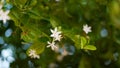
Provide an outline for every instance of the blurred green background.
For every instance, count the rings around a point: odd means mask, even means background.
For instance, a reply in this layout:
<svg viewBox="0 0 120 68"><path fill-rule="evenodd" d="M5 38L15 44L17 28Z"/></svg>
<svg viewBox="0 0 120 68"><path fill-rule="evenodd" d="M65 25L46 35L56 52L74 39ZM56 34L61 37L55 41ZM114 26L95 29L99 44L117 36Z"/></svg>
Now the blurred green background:
<svg viewBox="0 0 120 68"><path fill-rule="evenodd" d="M4 5L2 9L6 10L10 10L9 17L10 15L11 20L7 21L6 25L5 23L4 25L2 21L0 21L0 68L120 68L120 55L119 57L120 49L120 0L4 0ZM56 28L54 27L58 27L62 32L64 37L60 43L58 43L59 47L59 49L53 52L50 48L46 48L47 44L47 41L51 39L49 39L49 35L51 34L50 29ZM79 43L80 43L79 39L74 38L75 35L84 36L84 37L88 36L83 32L83 26L84 24L88 24L92 28L92 32L87 35L90 37L90 44L96 46L97 50L94 51L81 49ZM28 58L27 52L30 49L37 49L38 54L40 55L40 59L33 59L29 57Z"/></svg>

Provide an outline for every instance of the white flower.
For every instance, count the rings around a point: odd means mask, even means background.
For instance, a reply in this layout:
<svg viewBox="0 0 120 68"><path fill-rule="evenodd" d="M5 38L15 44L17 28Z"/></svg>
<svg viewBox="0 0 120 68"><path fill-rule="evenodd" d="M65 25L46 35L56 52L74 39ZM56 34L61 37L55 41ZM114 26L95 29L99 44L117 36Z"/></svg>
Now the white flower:
<svg viewBox="0 0 120 68"><path fill-rule="evenodd" d="M56 36L55 40L56 40L60 41L62 37L62 35L57 35L59 36Z"/></svg>
<svg viewBox="0 0 120 68"><path fill-rule="evenodd" d="M56 27L53 31L52 28L50 31L53 33L49 36L53 37L56 41L58 40L59 42L62 37L61 36L61 32L57 30L57 29Z"/></svg>
<svg viewBox="0 0 120 68"><path fill-rule="evenodd" d="M35 50L31 49L30 51L29 49L29 55L31 58L35 58L39 59L40 57L41 56L37 55Z"/></svg>
<svg viewBox="0 0 120 68"><path fill-rule="evenodd" d="M57 46L55 46L55 42L53 41L51 44L48 40L47 44L48 42L48 46L46 47L51 47L52 50L56 50L54 49L57 48Z"/></svg>
<svg viewBox="0 0 120 68"><path fill-rule="evenodd" d="M8 20L10 20L10 17L8 15L10 11L8 10L6 11L0 10L0 20L3 20L4 25L7 21Z"/></svg>
<svg viewBox="0 0 120 68"><path fill-rule="evenodd" d="M91 27L87 27L89 26L87 24L83 26L83 30L87 35L90 31L91 33Z"/></svg>

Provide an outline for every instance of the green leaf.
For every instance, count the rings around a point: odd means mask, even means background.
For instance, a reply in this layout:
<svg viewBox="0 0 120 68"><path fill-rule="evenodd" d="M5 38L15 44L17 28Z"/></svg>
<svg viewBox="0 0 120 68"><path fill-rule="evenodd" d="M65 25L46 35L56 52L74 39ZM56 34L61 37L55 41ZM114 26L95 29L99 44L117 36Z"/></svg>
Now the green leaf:
<svg viewBox="0 0 120 68"><path fill-rule="evenodd" d="M86 45L87 41L86 38L82 36L81 39L81 49L84 49L82 48Z"/></svg>
<svg viewBox="0 0 120 68"><path fill-rule="evenodd" d="M55 28L55 27L60 26L58 21L55 17L51 17L50 20L51 25Z"/></svg>
<svg viewBox="0 0 120 68"><path fill-rule="evenodd" d="M89 59L85 56L82 56L80 61L79 66L78 68L92 68L91 65L90 60L87 60Z"/></svg>
<svg viewBox="0 0 120 68"><path fill-rule="evenodd" d="M32 42L38 38L40 38L38 37L42 34L41 33L36 27L36 30L33 26L32 29L26 27L22 27L21 39L22 39L26 42Z"/></svg>
<svg viewBox="0 0 120 68"><path fill-rule="evenodd" d="M44 51L45 47L45 43L44 43L40 41L37 40L35 41L34 42L31 46L27 51L27 55L28 54L30 49L31 49L35 50L37 54L40 54Z"/></svg>
<svg viewBox="0 0 120 68"><path fill-rule="evenodd" d="M31 0L29 6L35 6L37 4L37 0Z"/></svg>
<svg viewBox="0 0 120 68"><path fill-rule="evenodd" d="M27 0L15 0L13 1L16 6L20 8L24 8L22 7L26 4Z"/></svg>
<svg viewBox="0 0 120 68"><path fill-rule="evenodd" d="M96 50L97 48L95 46L91 45L88 45L84 46L84 49L91 50Z"/></svg>
<svg viewBox="0 0 120 68"><path fill-rule="evenodd" d="M64 35L71 39L74 43L76 48L79 49L81 48L80 43L80 35L74 33L76 32L73 31L76 31L72 29L70 30L66 29L68 30L65 29L63 30L62 30Z"/></svg>
<svg viewBox="0 0 120 68"><path fill-rule="evenodd" d="M40 13L38 12L40 11L35 10L31 10L27 13L30 17L31 18L40 20L42 17Z"/></svg>

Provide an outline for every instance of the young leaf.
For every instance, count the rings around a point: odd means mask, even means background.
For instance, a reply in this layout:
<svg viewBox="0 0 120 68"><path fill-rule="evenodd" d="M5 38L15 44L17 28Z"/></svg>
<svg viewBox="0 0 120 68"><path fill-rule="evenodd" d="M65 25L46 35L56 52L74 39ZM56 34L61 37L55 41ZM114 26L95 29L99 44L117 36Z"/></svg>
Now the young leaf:
<svg viewBox="0 0 120 68"><path fill-rule="evenodd" d="M82 48L86 45L87 41L86 38L82 36L81 39L81 49L84 49Z"/></svg>
<svg viewBox="0 0 120 68"><path fill-rule="evenodd" d="M80 35L73 35L75 36L71 36L71 38L74 42L77 49L80 49L81 48L80 43Z"/></svg>
<svg viewBox="0 0 120 68"><path fill-rule="evenodd" d="M84 49L91 50L96 50L96 47L92 45L86 45L85 47L84 45Z"/></svg>

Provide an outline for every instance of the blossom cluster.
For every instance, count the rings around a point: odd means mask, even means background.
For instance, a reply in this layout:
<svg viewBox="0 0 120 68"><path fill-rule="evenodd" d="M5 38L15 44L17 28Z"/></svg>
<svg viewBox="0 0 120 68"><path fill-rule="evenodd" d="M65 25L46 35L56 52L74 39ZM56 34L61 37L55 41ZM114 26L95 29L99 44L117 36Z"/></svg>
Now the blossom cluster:
<svg viewBox="0 0 120 68"><path fill-rule="evenodd" d="M50 41L46 42L48 43L48 46L46 47L51 47L52 50L54 50L58 47L55 45L55 41L60 41L62 37L61 32L62 31L58 31L57 26L54 30L50 29L50 30L52 34L49 36L53 38L51 43Z"/></svg>
<svg viewBox="0 0 120 68"><path fill-rule="evenodd" d="M61 32L62 31L58 31L57 26L54 30L50 29L50 30L52 34L49 36L53 38L52 42L48 41L47 44L48 42L48 46L46 47L51 47L52 50L54 50L58 47L54 44L56 44L55 41L60 41L62 37ZM83 25L83 30L87 35L90 31L91 33L91 27L90 27L86 24L87 25Z"/></svg>

